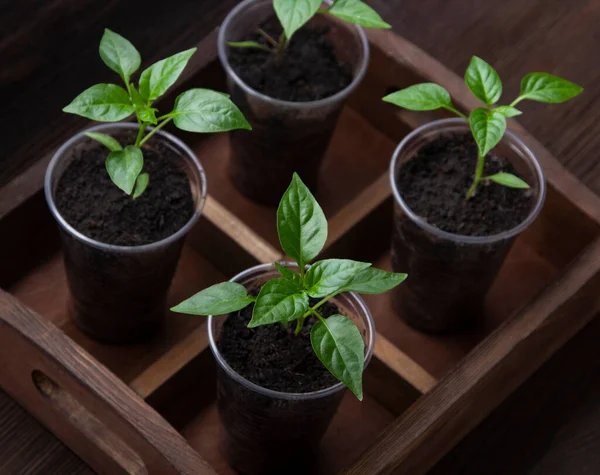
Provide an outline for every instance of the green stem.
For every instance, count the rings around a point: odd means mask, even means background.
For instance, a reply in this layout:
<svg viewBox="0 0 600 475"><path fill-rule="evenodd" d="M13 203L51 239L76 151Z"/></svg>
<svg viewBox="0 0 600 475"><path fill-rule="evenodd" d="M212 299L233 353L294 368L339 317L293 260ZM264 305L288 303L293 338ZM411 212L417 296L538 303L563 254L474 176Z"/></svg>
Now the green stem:
<svg viewBox="0 0 600 475"><path fill-rule="evenodd" d="M518 96L510 105L510 107L514 107L520 102L526 98L522 96Z"/></svg>
<svg viewBox="0 0 600 475"><path fill-rule="evenodd" d="M144 145L151 137L173 119L173 117L167 117L163 122L159 124L151 131L145 136L137 146L140 147Z"/></svg>
<svg viewBox="0 0 600 475"><path fill-rule="evenodd" d="M449 111L454 113L460 117L464 119L467 119L467 116L452 106L442 106Z"/></svg>
<svg viewBox="0 0 600 475"><path fill-rule="evenodd" d="M280 47L279 46L278 42L270 35L265 31L261 28L258 28L258 33L266 39L270 44L276 48Z"/></svg>
<svg viewBox="0 0 600 475"><path fill-rule="evenodd" d="M323 323L325 323L325 321L324 317L321 316L319 312L318 312L314 309L313 308L312 313Z"/></svg>
<svg viewBox="0 0 600 475"><path fill-rule="evenodd" d="M473 196L477 189L481 181L485 163L485 157L478 154L478 160L477 164L474 178L473 182L466 195L466 200L469 200Z"/></svg>
<svg viewBox="0 0 600 475"><path fill-rule="evenodd" d="M280 37L276 55L276 64L278 67L281 63L284 54L287 47L288 41L285 35L285 33L282 33Z"/></svg>
<svg viewBox="0 0 600 475"><path fill-rule="evenodd" d="M296 327L294 333L295 336L298 336L304 325L305 317L303 316L296 320Z"/></svg>
<svg viewBox="0 0 600 475"><path fill-rule="evenodd" d="M139 128L135 143L135 146L139 148L142 145L141 142L143 136L147 127L147 124L142 124L142 123L138 117L137 119L139 127Z"/></svg>

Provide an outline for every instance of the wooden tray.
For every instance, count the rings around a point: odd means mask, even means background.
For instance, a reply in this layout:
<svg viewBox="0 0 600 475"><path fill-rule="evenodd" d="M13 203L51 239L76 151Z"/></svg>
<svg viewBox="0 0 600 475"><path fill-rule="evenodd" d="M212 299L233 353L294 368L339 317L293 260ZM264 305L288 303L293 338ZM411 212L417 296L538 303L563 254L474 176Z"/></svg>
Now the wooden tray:
<svg viewBox="0 0 600 475"><path fill-rule="evenodd" d="M549 186L547 202L539 219L517 242L490 293L480 327L467 334L448 337L425 336L404 324L392 311L389 295L367 296L378 330L375 357L365 373L365 400L361 404L348 394L323 440L316 473L367 475L394 473L423 474L563 344L588 323L600 309L600 200L569 174L538 142L512 120L509 126L525 140L545 169ZM220 426L215 405L214 362L209 351L204 318L170 314L165 332L153 343L126 347L108 346L92 341L79 332L65 312L68 294L55 225L45 205L40 186L50 153L0 191L0 288L0 381L4 389L100 473L203 474L231 474L218 449ZM321 172L319 199L331 223L326 255L372 260L388 269L392 198L388 182L388 164L397 142L417 125L445 114L409 113L380 102L385 93L417 82L436 81L448 89L461 110L477 106L459 78L410 43L388 32L369 32L373 55L367 76L345 109ZM190 235L170 294L173 304L252 265L282 259L278 251L274 209L253 205L236 192L224 174L229 151L227 137L180 134L196 152L207 170L210 195L202 219ZM224 88L224 76L215 58L216 36L216 32L204 39L182 85Z"/></svg>

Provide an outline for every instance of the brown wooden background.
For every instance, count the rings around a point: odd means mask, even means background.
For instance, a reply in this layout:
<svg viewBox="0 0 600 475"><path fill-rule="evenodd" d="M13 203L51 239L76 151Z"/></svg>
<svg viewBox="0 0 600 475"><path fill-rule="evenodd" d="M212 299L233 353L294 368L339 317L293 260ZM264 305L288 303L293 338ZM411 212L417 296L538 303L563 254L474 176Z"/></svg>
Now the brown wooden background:
<svg viewBox="0 0 600 475"><path fill-rule="evenodd" d="M191 46L216 26L237 0L171 0L167 2L143 0L0 0L0 90L4 108L0 117L0 186L63 141L79 119L62 114L61 108L85 88L97 82L114 81L114 76L101 62L96 51L104 27L109 27L129 38L139 49L145 64ZM589 187L600 194L600 162L597 157L600 143L600 0L370 0L396 31L462 75L471 55L477 54L495 66L504 82L506 102L517 94L521 77L532 71L546 71L565 77L586 87L583 96L567 104L557 106L528 103L522 107L525 113L519 121ZM596 344L600 339L600 321L595 321L562 350L436 467L434 474L545 474L594 475L600 474L600 359ZM0 474L84 474L90 470L0 391Z"/></svg>

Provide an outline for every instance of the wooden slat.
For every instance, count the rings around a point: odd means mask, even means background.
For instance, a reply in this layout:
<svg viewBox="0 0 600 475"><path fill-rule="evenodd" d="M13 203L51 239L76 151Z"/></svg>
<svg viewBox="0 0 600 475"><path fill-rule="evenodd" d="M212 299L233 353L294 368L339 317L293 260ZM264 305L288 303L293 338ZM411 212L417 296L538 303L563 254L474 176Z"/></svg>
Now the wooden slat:
<svg viewBox="0 0 600 475"><path fill-rule="evenodd" d="M423 474L548 358L564 343L593 318L600 309L600 239L598 239L574 262L572 266L521 313L505 323L472 351L470 355L433 389L420 399L382 435L360 460L346 471L346 475Z"/></svg>
<svg viewBox="0 0 600 475"><path fill-rule="evenodd" d="M2 366L0 373L0 382L6 391L100 473L113 474L190 474L210 475L215 473L187 444L183 438L121 381L53 325L29 310L8 294L0 290L0 347ZM122 442L114 438L118 434Z"/></svg>

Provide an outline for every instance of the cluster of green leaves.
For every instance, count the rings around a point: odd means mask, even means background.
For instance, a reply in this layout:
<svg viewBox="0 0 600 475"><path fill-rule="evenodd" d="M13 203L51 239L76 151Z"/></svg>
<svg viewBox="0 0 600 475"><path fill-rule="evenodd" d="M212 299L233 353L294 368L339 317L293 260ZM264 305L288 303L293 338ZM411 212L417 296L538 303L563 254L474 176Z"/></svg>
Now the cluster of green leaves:
<svg viewBox="0 0 600 475"><path fill-rule="evenodd" d="M298 335L309 316L313 315L319 320L311 329L311 343L316 355L326 368L362 401L362 377L365 353L364 342L359 330L348 317L336 314L325 319L319 312L320 307L335 296L345 292L354 292L362 294L378 294L390 290L405 280L406 274L388 272L374 268L368 263L344 259L327 259L316 262L306 270L306 265L318 256L327 239L327 222L321 207L296 173L293 178L279 205L277 213L277 228L282 250L298 263L298 272L275 262L281 277L270 280L262 286L256 298L248 294L248 290L238 283L228 282L217 284L202 291L173 308L175 312L198 315L220 315L240 310L251 304L255 304L248 327L252 328L262 325L278 323L286 325L296 321L294 333ZM320 299L311 307L309 298Z"/></svg>
<svg viewBox="0 0 600 475"><path fill-rule="evenodd" d="M273 0L274 10L283 30L280 38L276 40L261 29L257 30L266 40L267 44L263 44L253 41L227 42L230 47L261 49L272 53L281 59L293 34L301 28L317 14L323 14L330 15L363 27L387 29L392 27L383 20L377 12L368 5L360 0L335 0L326 8L321 9L322 0Z"/></svg>
<svg viewBox="0 0 600 475"><path fill-rule="evenodd" d="M473 56L465 74L465 81L471 92L480 100L485 103L485 107L478 107L471 112L468 118L453 106L450 95L446 89L434 83L425 83L414 85L386 96L382 100L410 110L426 111L444 108L467 120L478 147L478 160L473 182L466 195L467 200L472 197L483 180L514 188L529 188L528 184L518 177L508 173L498 173L488 176L482 177L486 155L500 142L506 130L506 119L523 114L515 106L525 99L547 103L562 103L580 94L583 88L569 81L547 73L537 72L526 75L522 80L520 95L509 105L495 105L500 99L503 89L501 79L493 67L480 58Z"/></svg>
<svg viewBox="0 0 600 475"><path fill-rule="evenodd" d="M137 89L131 81L132 75L139 69L141 62L140 54L130 41L106 28L100 43L99 54L104 63L121 77L126 88L113 84L96 84L78 95L63 111L101 122L119 122L135 114L139 125L139 130L135 143L124 147L114 138L106 134L88 133L89 137L98 141L107 147L110 152L106 160L106 168L114 184L126 193L136 198L144 192L149 182L149 175L143 172L143 154L141 148L155 133L171 121L180 129L193 132L219 132L242 128L247 129L251 128L241 112L225 94L205 89L191 89L178 96L171 112L157 118L157 109L151 105L175 83L196 50L192 48L156 62L141 73ZM149 126L155 126L148 134L144 135Z"/></svg>

